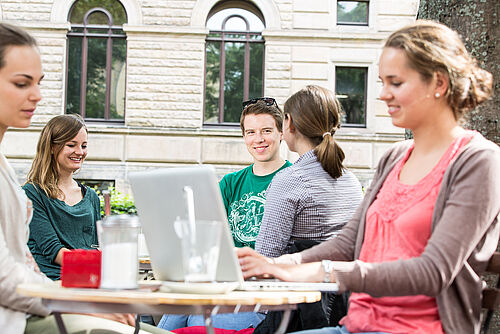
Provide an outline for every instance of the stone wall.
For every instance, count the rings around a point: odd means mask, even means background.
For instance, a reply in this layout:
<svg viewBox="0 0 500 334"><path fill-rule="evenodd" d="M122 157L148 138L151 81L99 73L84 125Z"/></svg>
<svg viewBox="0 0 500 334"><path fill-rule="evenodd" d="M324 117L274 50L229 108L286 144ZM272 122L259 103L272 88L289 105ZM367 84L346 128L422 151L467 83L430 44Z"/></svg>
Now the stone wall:
<svg viewBox="0 0 500 334"><path fill-rule="evenodd" d="M140 169L203 163L214 164L219 175L244 167L252 161L244 146L239 128L205 128L203 124L205 38L208 32L204 25L209 12L217 0L169 0L122 0L130 21L124 27L127 37L126 117L124 125L89 124L89 153L87 161L78 177L102 180L115 180L118 186L127 191L127 172ZM261 9L267 25L263 33L265 41L265 82L264 95L275 97L281 106L288 96L307 84L318 84L335 90L335 66L363 66L368 68L367 99L367 128L341 128L335 136L346 153L346 165L354 171L364 184L368 184L380 155L394 142L403 139L404 131L394 127L386 112L385 104L377 98L381 87L378 77L377 64L384 38L394 29L414 20L418 5L418 0L379 0L370 2L369 26L336 26L336 1L282 0L254 0L254 4ZM42 85L42 99L30 129L9 129L1 148L13 164L21 180L25 177L33 156L39 132L47 120L56 115L64 113L67 34L70 28L67 16L73 0L0 0L0 20L21 25L30 31L39 41L45 75ZM293 161L298 157L288 151L284 143L282 149L283 156Z"/></svg>

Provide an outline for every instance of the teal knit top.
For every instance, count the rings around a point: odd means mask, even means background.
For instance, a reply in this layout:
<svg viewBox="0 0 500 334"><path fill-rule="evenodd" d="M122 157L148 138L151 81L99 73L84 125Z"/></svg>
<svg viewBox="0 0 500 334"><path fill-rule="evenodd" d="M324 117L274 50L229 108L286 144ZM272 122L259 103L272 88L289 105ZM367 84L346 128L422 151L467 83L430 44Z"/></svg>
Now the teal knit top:
<svg viewBox="0 0 500 334"><path fill-rule="evenodd" d="M42 272L46 274L50 279L56 280L60 279L60 266L54 262L59 250L64 247L70 249L90 249L96 247L98 242L96 231L96 221L101 219L100 208L100 201L95 191L88 187L83 188L85 193L82 200L73 206L70 206L61 200L48 197L46 193L40 188L31 184L26 184L23 187L28 197L33 203L33 217L29 226L30 233L28 243L29 248Z"/></svg>

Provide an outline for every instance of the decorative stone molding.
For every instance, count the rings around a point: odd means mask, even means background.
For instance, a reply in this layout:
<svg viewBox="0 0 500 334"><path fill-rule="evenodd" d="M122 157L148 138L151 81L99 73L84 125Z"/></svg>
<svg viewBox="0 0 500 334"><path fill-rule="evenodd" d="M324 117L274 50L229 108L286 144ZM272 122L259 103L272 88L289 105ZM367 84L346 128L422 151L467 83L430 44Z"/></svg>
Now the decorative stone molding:
<svg viewBox="0 0 500 334"><path fill-rule="evenodd" d="M281 26L280 25L280 13L274 1L268 0L251 0L251 2L258 7L262 14L263 14L266 26L266 30L279 30ZM205 23L209 12L219 0L198 0L193 10L191 18L191 26L195 27L199 27L200 25Z"/></svg>
<svg viewBox="0 0 500 334"><path fill-rule="evenodd" d="M70 10L72 6L76 0L54 0L50 20L53 23L63 23L67 22L68 15ZM135 25L142 25L142 11L138 1L134 0L117 0L121 2L124 7L127 14L128 24Z"/></svg>

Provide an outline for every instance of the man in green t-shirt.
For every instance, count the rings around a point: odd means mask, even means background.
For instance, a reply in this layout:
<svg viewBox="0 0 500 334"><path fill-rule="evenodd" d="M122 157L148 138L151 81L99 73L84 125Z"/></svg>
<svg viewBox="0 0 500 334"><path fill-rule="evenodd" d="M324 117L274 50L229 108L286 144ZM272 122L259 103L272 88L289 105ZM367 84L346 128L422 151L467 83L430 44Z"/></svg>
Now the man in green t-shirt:
<svg viewBox="0 0 500 334"><path fill-rule="evenodd" d="M265 200L265 194L269 184L274 176L278 171L291 165L280 156L280 145L282 138L282 132L283 114L273 98L259 98L243 102L243 109L240 120L240 125L246 146L254 161L252 165L239 171L225 175L219 184L235 246L240 247L248 246L254 248L263 215Z"/></svg>

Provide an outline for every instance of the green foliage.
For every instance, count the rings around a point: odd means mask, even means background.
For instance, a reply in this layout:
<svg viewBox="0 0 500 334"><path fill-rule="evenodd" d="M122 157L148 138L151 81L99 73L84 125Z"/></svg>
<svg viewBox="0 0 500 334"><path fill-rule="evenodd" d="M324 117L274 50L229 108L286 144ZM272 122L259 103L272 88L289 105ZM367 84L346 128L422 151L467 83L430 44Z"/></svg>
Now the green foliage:
<svg viewBox="0 0 500 334"><path fill-rule="evenodd" d="M360 23L360 24L368 22L368 2L358 1L360 2L354 1L337 1L337 21L344 23Z"/></svg>
<svg viewBox="0 0 500 334"><path fill-rule="evenodd" d="M114 187L109 187L108 190L110 193L110 201L111 215L128 214L137 214L137 210L132 196L118 192ZM95 187L93 188L97 193L99 197L100 201L101 211L101 215L104 216L104 212L105 206L104 201L104 197L100 190Z"/></svg>
<svg viewBox="0 0 500 334"><path fill-rule="evenodd" d="M125 10L120 1L114 0L78 0L74 5L71 12L70 23L83 23L83 18L86 13L91 9L98 7L104 8L109 11L113 18L113 25L120 25L127 22L127 16ZM94 19L99 20L96 22L92 22L90 23L103 24L108 25L107 18L102 17L96 17Z"/></svg>

